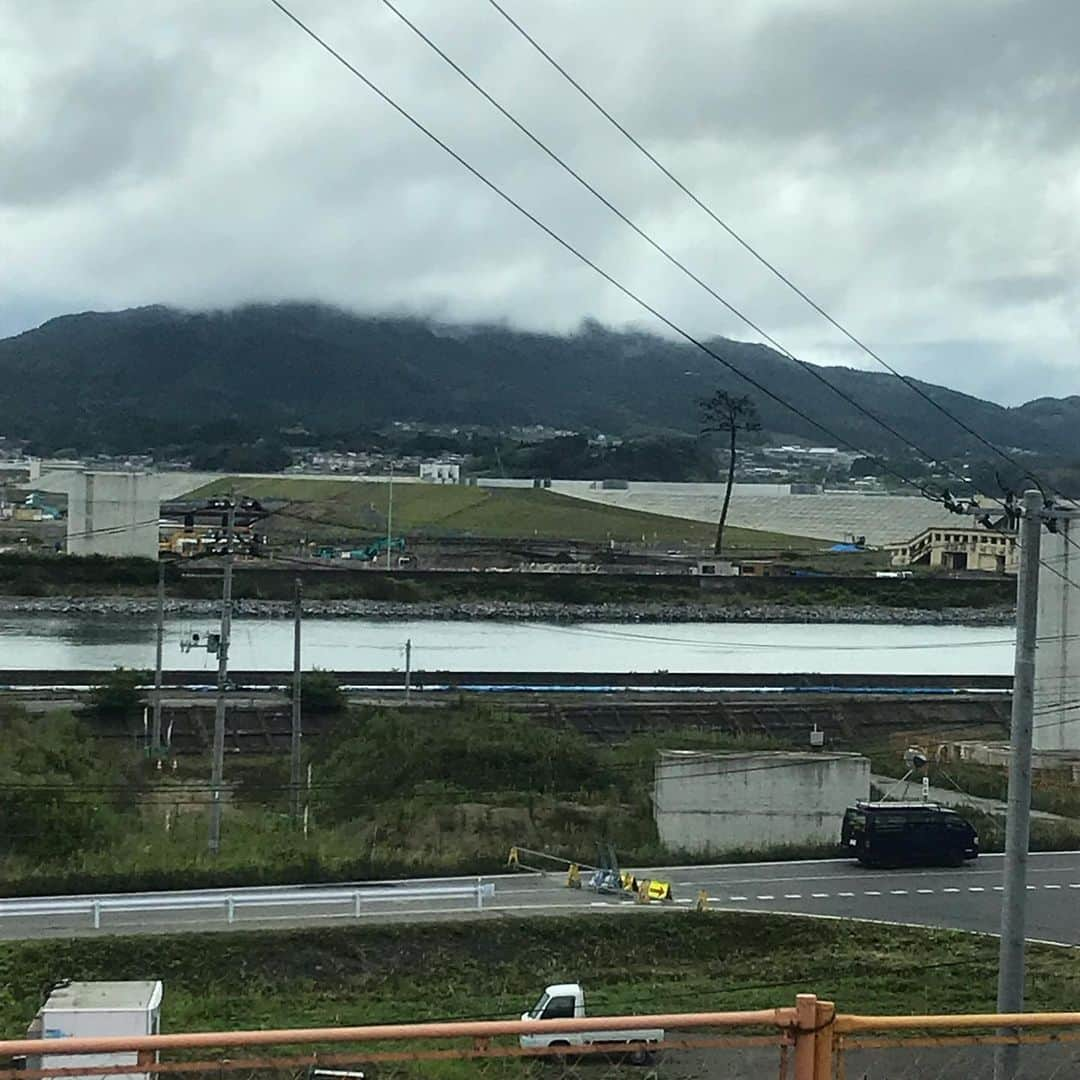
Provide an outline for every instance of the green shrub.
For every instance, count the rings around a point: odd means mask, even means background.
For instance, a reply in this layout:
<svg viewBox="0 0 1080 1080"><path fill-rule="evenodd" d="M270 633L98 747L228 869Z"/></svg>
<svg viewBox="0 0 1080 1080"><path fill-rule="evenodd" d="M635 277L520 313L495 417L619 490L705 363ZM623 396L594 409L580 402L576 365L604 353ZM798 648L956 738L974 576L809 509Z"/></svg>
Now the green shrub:
<svg viewBox="0 0 1080 1080"><path fill-rule="evenodd" d="M301 704L303 712L307 714L326 714L342 712L346 707L346 699L335 673L317 668L311 671L301 673Z"/></svg>
<svg viewBox="0 0 1080 1080"><path fill-rule="evenodd" d="M110 719L129 718L138 714L142 704L140 686L145 684L150 677L147 672L119 667L104 676L101 683L91 689L89 701L90 706L98 717Z"/></svg>
<svg viewBox="0 0 1080 1080"><path fill-rule="evenodd" d="M68 714L31 718L22 710L11 706L0 710L0 820L3 824L0 842L7 853L31 854L40 860L66 857L78 852L103 846L117 830L119 813L124 803L134 799L137 788L118 770L109 768L92 750L93 741L85 727Z"/></svg>

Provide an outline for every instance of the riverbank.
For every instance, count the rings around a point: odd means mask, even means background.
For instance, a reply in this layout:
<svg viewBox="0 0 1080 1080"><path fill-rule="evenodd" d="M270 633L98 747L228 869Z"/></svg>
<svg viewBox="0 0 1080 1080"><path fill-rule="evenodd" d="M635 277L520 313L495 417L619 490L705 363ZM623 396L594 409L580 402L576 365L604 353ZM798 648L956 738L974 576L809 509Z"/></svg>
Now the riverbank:
<svg viewBox="0 0 1080 1080"><path fill-rule="evenodd" d="M303 603L305 617L399 621L435 620L440 621L480 620L559 623L717 623L764 623L1010 626L1015 622L1015 609L1011 606L921 608L858 604L693 601L668 601L576 603L555 601L471 600L460 599L403 601L363 599L310 599ZM46 597L0 596L0 615L33 614L115 617L153 617L157 604L152 596L56 596ZM240 598L233 601L235 618L292 618L293 604L284 600ZM164 606L167 616L201 618L217 616L221 605L217 599L168 598Z"/></svg>

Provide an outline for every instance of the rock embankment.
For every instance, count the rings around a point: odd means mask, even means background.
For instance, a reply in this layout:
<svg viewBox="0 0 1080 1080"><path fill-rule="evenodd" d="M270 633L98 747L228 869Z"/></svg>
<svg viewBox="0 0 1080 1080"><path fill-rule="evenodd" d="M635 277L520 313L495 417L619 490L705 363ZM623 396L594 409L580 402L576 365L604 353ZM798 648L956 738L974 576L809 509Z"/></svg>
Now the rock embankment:
<svg viewBox="0 0 1080 1080"><path fill-rule="evenodd" d="M316 618L403 620L497 620L559 623L576 622L687 622L812 623L999 626L1013 624L1015 612L1011 607L974 608L950 607L937 609L899 608L855 604L819 605L767 603L730 603L622 602L574 604L549 601L502 601L498 600L405 602L366 600L307 600L304 604L305 617ZM0 614L41 614L110 617L151 617L157 608L153 598L93 597L0 597ZM258 618L292 617L292 604L286 601L239 599L234 603L234 616ZM165 610L170 616L200 618L216 615L220 603L210 600L169 599Z"/></svg>

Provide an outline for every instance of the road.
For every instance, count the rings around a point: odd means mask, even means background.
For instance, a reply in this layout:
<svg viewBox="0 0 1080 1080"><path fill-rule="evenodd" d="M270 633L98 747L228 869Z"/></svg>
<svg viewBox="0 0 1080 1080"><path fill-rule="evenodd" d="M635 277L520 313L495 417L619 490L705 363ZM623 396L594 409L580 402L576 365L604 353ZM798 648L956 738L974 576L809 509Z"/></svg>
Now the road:
<svg viewBox="0 0 1080 1080"><path fill-rule="evenodd" d="M106 913L95 931L85 914L0 918L0 937L12 939L52 936L89 936L111 933L157 933L343 924L349 922L420 921L523 916L583 912L641 914L647 911L675 913L691 910L700 890L705 890L710 908L740 911L772 912L837 918L844 917L991 933L998 930L1002 887L1002 855L985 855L961 869L917 868L885 871L865 869L847 860L657 868L638 873L673 882L673 903L643 906L621 898L600 896L586 889L566 889L562 876L515 873L483 878L495 884L495 896L480 913L461 900L406 899L367 905L357 920L353 904L317 902L321 886L305 886L312 892L312 905L238 910L231 926L223 913L147 911ZM1031 939L1080 946L1080 852L1032 854L1029 866L1028 935ZM473 883L475 878L456 878L440 882ZM402 889L422 882L396 882Z"/></svg>

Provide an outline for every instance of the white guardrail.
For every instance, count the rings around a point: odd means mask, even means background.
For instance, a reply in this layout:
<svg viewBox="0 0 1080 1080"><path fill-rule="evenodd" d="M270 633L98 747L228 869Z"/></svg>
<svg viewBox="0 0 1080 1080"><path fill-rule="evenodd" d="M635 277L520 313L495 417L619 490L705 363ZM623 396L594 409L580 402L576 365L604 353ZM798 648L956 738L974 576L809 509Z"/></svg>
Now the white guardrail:
<svg viewBox="0 0 1080 1080"><path fill-rule="evenodd" d="M110 913L132 913L201 911L220 912L228 924L233 924L242 910L261 909L265 918L361 917L378 910L378 905L465 900L467 906L439 909L443 911L468 910L483 911L484 901L494 897L495 884L477 881L472 883L369 887L315 886L292 886L100 895L16 898L0 898L0 918L45 918L51 916L89 916L95 929L101 929L103 915ZM266 910L276 908L307 909L280 916L267 915Z"/></svg>

